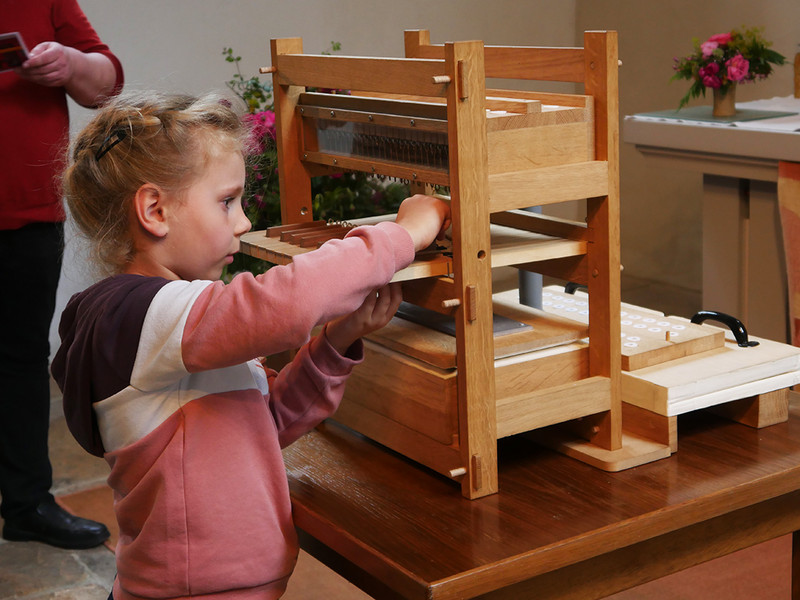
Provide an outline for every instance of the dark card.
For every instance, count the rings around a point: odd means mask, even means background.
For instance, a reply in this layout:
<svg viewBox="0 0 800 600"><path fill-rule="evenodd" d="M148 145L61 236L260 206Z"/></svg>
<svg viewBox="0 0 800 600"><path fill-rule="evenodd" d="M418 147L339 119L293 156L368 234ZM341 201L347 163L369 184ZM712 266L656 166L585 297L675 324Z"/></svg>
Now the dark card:
<svg viewBox="0 0 800 600"><path fill-rule="evenodd" d="M17 32L0 34L0 72L9 70L18 67L26 61L28 57L28 52L21 35Z"/></svg>

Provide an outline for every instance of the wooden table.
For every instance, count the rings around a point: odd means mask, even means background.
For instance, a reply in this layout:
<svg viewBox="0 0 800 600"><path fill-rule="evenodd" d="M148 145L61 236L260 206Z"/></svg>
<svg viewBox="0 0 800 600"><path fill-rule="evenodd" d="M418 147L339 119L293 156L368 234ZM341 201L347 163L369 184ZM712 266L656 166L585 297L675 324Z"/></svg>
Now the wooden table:
<svg viewBox="0 0 800 600"><path fill-rule="evenodd" d="M380 599L531 598L599 598L800 529L800 405L792 404L789 422L757 430L700 411L681 416L679 450L673 457L618 473L610 474L545 449L524 436L499 441L500 493L473 501L462 498L457 485L329 421L284 451L295 515L304 549L373 596ZM794 535L792 598L800 599L799 535Z"/></svg>

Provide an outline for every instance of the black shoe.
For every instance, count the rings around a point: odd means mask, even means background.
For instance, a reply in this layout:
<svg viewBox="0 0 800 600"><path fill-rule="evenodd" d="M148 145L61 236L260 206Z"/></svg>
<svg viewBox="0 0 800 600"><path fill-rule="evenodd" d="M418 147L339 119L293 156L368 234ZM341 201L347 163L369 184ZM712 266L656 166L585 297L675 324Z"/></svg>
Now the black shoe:
<svg viewBox="0 0 800 600"><path fill-rule="evenodd" d="M62 508L52 500L47 500L39 504L36 508L4 522L3 538L10 541L38 541L54 546L67 549L86 549L100 545L109 538L110 534L106 526L101 523L85 519L72 515Z"/></svg>

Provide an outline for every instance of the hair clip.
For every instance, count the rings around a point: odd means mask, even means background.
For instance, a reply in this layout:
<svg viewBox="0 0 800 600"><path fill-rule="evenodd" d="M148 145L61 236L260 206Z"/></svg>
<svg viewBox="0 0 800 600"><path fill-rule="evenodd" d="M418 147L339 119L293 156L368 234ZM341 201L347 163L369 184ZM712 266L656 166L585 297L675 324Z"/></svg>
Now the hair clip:
<svg viewBox="0 0 800 600"><path fill-rule="evenodd" d="M127 137L127 133L123 130L116 130L106 137L95 155L95 160L98 161L115 146Z"/></svg>

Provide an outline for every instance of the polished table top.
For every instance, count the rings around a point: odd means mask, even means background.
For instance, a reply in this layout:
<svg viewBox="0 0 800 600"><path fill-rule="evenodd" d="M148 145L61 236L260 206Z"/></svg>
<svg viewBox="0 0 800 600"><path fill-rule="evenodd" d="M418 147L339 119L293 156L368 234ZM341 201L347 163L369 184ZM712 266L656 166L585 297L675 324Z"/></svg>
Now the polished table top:
<svg viewBox="0 0 800 600"><path fill-rule="evenodd" d="M366 572L405 598L448 598L471 597L686 527L800 490L800 406L792 406L789 422L758 430L701 412L684 415L679 419L679 450L669 458L618 473L607 473L539 446L523 435L499 441L499 494L476 500L462 499L458 485L407 460L334 423L326 423L284 451L297 525L303 532L304 548L321 543L348 564Z"/></svg>

